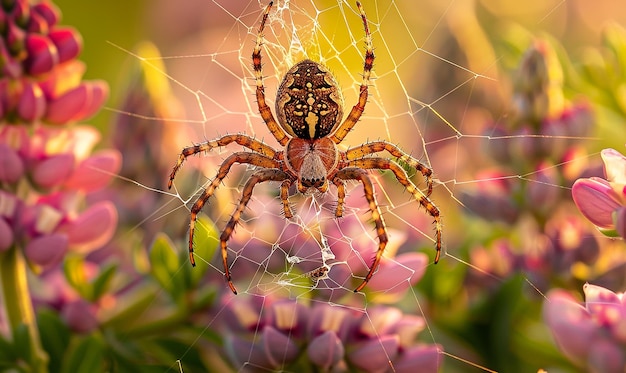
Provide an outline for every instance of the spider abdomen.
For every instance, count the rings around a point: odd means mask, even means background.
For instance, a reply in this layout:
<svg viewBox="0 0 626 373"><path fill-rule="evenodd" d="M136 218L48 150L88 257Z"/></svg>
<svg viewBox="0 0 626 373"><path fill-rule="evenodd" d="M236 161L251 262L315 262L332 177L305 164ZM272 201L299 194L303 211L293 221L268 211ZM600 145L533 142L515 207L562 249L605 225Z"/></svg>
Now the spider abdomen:
<svg viewBox="0 0 626 373"><path fill-rule="evenodd" d="M343 100L335 78L325 66L310 60L303 60L294 65L285 75L278 89L276 103L276 109L278 121L285 131L295 137L303 139L318 139L328 136L342 119L343 113Z"/></svg>

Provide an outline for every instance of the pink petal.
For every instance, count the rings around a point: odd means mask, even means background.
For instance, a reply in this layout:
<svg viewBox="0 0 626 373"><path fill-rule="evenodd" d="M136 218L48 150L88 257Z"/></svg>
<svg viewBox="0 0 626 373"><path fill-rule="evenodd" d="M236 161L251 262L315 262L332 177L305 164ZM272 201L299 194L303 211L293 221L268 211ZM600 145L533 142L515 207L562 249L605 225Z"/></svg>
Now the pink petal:
<svg viewBox="0 0 626 373"><path fill-rule="evenodd" d="M325 371L329 371L331 367L335 366L343 357L345 349L341 341L333 331L327 331L322 334L314 338L309 344L307 348L307 354L312 363L320 367Z"/></svg>
<svg viewBox="0 0 626 373"><path fill-rule="evenodd" d="M66 153L55 155L43 161L36 165L32 173L33 181L42 187L49 188L61 184L70 176L73 171L75 163L75 159L73 154Z"/></svg>
<svg viewBox="0 0 626 373"><path fill-rule="evenodd" d="M407 253L397 256L394 260L382 259L378 270L367 285L371 291L384 291L394 293L402 293L407 290L410 286L416 284L423 275L429 260L427 255L423 253Z"/></svg>
<svg viewBox="0 0 626 373"><path fill-rule="evenodd" d="M395 373L409 373L416 372L416 367L419 367L419 372L423 372L426 373L431 372L435 373L438 372L441 365L443 348L438 345L426 345L422 346L416 346L404 351L397 363L393 363Z"/></svg>
<svg viewBox="0 0 626 373"><path fill-rule="evenodd" d="M233 361L235 366L240 367L249 364L253 366L257 366L262 368L271 369L272 365L268 360L261 343L249 341L236 336L232 336L226 340L226 348Z"/></svg>
<svg viewBox="0 0 626 373"><path fill-rule="evenodd" d="M371 309L368 313L368 317L363 317L359 326L359 332L362 334L371 338L375 338L379 335L388 333L403 316L402 311L393 307L379 306Z"/></svg>
<svg viewBox="0 0 626 373"><path fill-rule="evenodd" d="M92 206L73 221L67 230L68 239L73 251L80 252L87 252L100 247L107 243L111 238L116 229L118 217L117 211L111 202L105 201L96 204Z"/></svg>
<svg viewBox="0 0 626 373"><path fill-rule="evenodd" d="M309 324L309 335L317 335L327 331L332 331L342 340L346 340L349 329L354 318L354 314L344 308L336 307L322 303L318 303L312 308Z"/></svg>
<svg viewBox="0 0 626 373"><path fill-rule="evenodd" d="M16 151L4 143L0 143L0 181L10 183L15 183L21 178L24 173L24 166L22 160Z"/></svg>
<svg viewBox="0 0 626 373"><path fill-rule="evenodd" d="M613 292L603 287L589 284L586 284L582 287L585 294L585 299L586 307L589 312L600 325L610 326L618 322L622 317L622 311L621 299Z"/></svg>
<svg viewBox="0 0 626 373"><path fill-rule="evenodd" d="M30 17L28 22L27 31L31 33L46 34L48 33L50 28L48 23L46 19L42 15L35 13L31 13Z"/></svg>
<svg viewBox="0 0 626 373"><path fill-rule="evenodd" d="M46 101L42 91L38 84L34 83L24 83L23 90L17 108L18 114L24 121L31 122L40 119L44 114L46 105Z"/></svg>
<svg viewBox="0 0 626 373"><path fill-rule="evenodd" d="M118 173L120 169L122 160L121 155L117 150L105 150L97 153L81 162L74 170L72 174L66 182L65 187L69 189L77 189L84 190L88 192L94 191L106 186L109 182L113 175Z"/></svg>
<svg viewBox="0 0 626 373"><path fill-rule="evenodd" d="M626 157L614 149L608 149L602 150L601 154L604 164L604 170L608 181L613 182L619 184L626 184Z"/></svg>
<svg viewBox="0 0 626 373"><path fill-rule="evenodd" d="M284 299L286 300L279 300L272 304L271 309L271 315L272 325L277 329L283 331L289 331L292 335L304 329L304 326L308 318L308 308L300 303Z"/></svg>
<svg viewBox="0 0 626 373"><path fill-rule="evenodd" d="M88 102L89 90L86 84L82 84L72 89L71 89L55 99L49 101L46 116L47 121L56 124L64 124L69 122L81 112Z"/></svg>
<svg viewBox="0 0 626 373"><path fill-rule="evenodd" d="M62 63L78 56L82 48L82 39L79 33L75 29L66 27L64 28L57 28L51 31L48 35L57 48L59 55L59 62Z"/></svg>
<svg viewBox="0 0 626 373"><path fill-rule="evenodd" d="M613 190L607 181L599 178L594 178L577 179L572 188L572 197L580 212L590 221L595 225L602 228L610 228L613 226L612 215L613 211L620 207L620 204L616 198Z"/></svg>
<svg viewBox="0 0 626 373"><path fill-rule="evenodd" d="M51 234L39 237L32 240L28 243L24 250L25 255L28 260L38 265L45 267L55 264L61 261L67 250L67 246L68 240L66 235L62 234Z"/></svg>
<svg viewBox="0 0 626 373"><path fill-rule="evenodd" d="M46 118L50 123L60 124L83 120L95 114L100 108L108 96L108 85L103 81L96 81L92 82L84 82L74 88L51 100L48 104Z"/></svg>
<svg viewBox="0 0 626 373"><path fill-rule="evenodd" d="M623 347L616 343L613 343L607 340L600 340L589 343L589 351L588 365L591 372L614 373L623 373L625 370L626 359L624 355L624 351Z"/></svg>
<svg viewBox="0 0 626 373"><path fill-rule="evenodd" d="M31 10L44 18L47 22L50 27L56 25L60 18L60 14L58 9L52 3L48 2L43 2L35 4L31 8Z"/></svg>
<svg viewBox="0 0 626 373"><path fill-rule="evenodd" d="M39 75L50 71L58 64L59 58L56 47L46 35L30 33L26 36L25 45L28 52L28 56L24 64L31 75Z"/></svg>
<svg viewBox="0 0 626 373"><path fill-rule="evenodd" d="M399 336L399 343L403 348L407 348L413 345L416 340L418 335L425 329L426 324L423 318L419 316L408 314L410 315L404 315L402 319L397 322L391 332Z"/></svg>
<svg viewBox="0 0 626 373"><path fill-rule="evenodd" d="M594 339L598 332L597 326L592 321L588 311L564 290L557 289L548 293L547 300L544 304L543 317L558 345L563 354L579 364L584 364L587 358L589 342Z"/></svg>
<svg viewBox="0 0 626 373"><path fill-rule="evenodd" d="M621 207L617 212L615 215L615 225L617 233L623 238L626 239L626 207Z"/></svg>
<svg viewBox="0 0 626 373"><path fill-rule="evenodd" d="M399 342L397 336L393 335L383 335L363 343L361 346L349 354L349 361L355 366L361 369L372 372L381 371L386 371L389 367L390 361L394 361L398 353Z"/></svg>
<svg viewBox="0 0 626 373"><path fill-rule="evenodd" d="M85 83L88 89L88 93L87 100L81 110L77 115L72 118L72 121L79 121L83 120L88 119L97 113L100 109L108 97L109 91L107 82L101 81L91 81Z"/></svg>
<svg viewBox="0 0 626 373"><path fill-rule="evenodd" d="M262 333L262 339L266 355L268 360L272 365L273 367L278 368L290 363L298 356L299 348L288 335L283 334L271 326L266 326Z"/></svg>

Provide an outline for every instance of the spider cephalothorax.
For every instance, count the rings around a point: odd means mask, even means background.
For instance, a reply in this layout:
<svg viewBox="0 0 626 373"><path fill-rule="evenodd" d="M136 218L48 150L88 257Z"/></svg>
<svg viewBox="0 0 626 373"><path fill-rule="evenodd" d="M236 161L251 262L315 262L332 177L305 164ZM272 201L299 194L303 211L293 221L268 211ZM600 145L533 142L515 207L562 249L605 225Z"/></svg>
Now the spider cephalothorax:
<svg viewBox="0 0 626 373"><path fill-rule="evenodd" d="M391 170L398 181L434 219L436 234L435 241L437 251L434 262L440 258L442 230L439 211L429 198L432 191L432 171L395 145L385 141L369 142L340 152L337 147L360 118L367 102L369 81L374 59L371 37L365 13L360 3L356 2L364 25L366 48L362 80L358 101L343 122L343 99L337 82L326 66L310 60L303 60L291 67L283 79L277 93L276 102L277 122L265 101L261 59L262 34L272 5L270 1L263 15L252 56L256 83L256 96L260 114L272 134L284 149L279 151L245 134L232 134L183 149L170 175L168 185L170 189L177 172L187 157L235 142L251 150L234 153L225 159L214 178L191 208L189 238L189 254L191 263L195 266L193 251L193 240L196 216L235 163L251 164L258 168L245 183L240 201L220 237L220 245L226 281L233 293L237 292L232 280L227 258L228 247L227 243L240 219L242 213L249 201L256 184L268 181L281 181L280 196L285 217L290 219L293 215L288 200L290 186L295 182L299 192L306 193L312 188L325 193L332 182L336 187L338 198L335 216L342 217L345 197L345 180L355 180L362 183L379 241L377 252L367 274L354 292L360 291L369 281L378 267L388 240L384 221L376 200L373 185L367 171L372 169ZM416 187L399 164L392 160L370 155L385 151L424 175L427 183L426 194ZM314 277L322 277L329 269L323 266L324 271L315 272Z"/></svg>

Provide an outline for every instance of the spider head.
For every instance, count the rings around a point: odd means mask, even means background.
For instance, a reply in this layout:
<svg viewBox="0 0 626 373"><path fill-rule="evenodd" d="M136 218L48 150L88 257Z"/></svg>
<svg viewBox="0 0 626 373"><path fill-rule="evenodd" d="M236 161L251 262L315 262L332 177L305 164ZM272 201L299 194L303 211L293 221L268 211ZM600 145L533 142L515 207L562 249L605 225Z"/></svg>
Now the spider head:
<svg viewBox="0 0 626 373"><path fill-rule="evenodd" d="M338 84L334 77L326 67L316 62L309 60L303 60L294 65L285 75L277 92L276 107L278 122L285 131L292 136L303 139L319 139L330 135L341 121L343 114L343 101Z"/></svg>

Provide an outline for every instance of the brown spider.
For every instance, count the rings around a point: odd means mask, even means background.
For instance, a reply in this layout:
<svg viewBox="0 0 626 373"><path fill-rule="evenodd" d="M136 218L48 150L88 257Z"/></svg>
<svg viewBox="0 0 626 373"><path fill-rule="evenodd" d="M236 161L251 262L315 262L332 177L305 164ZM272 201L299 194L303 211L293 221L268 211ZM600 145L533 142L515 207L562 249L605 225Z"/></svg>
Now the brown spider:
<svg viewBox="0 0 626 373"><path fill-rule="evenodd" d="M368 96L368 88L374 57L372 41L365 13L360 3L356 2L364 25L366 49L360 94L357 103L340 126L343 114L343 99L337 81L325 66L310 60L303 60L294 65L285 75L277 92L276 102L277 122L265 101L261 57L261 47L263 43L263 31L273 2L270 2L265 9L252 55L256 84L256 96L260 114L271 133L284 149L279 151L245 134L229 134L216 139L183 149L170 175L168 185L170 189L177 172L187 157L235 142L251 150L233 153L223 161L216 176L191 207L189 238L189 254L191 263L194 267L193 240L196 217L235 163L251 164L259 168L245 183L239 203L220 236L220 243L226 282L233 293L237 292L232 280L227 260L227 243L251 197L256 184L268 181L281 181L280 194L285 217L290 219L293 215L288 200L288 189L295 182L300 193L316 190L325 193L332 182L337 188L338 200L335 217L342 217L345 198L345 180L357 180L362 183L379 239L378 250L366 276L354 291L358 292L368 283L378 266L388 241L385 224L375 197L373 184L366 170L377 169L388 169L393 172L398 182L403 185L434 219L436 234L436 264L440 258L442 229L439 210L428 198L432 191L432 170L393 144L385 141L373 141L340 152L337 147L358 121L364 110ZM409 179L403 168L394 160L370 156L381 151L385 151L420 172L426 178L427 192L423 193Z"/></svg>

